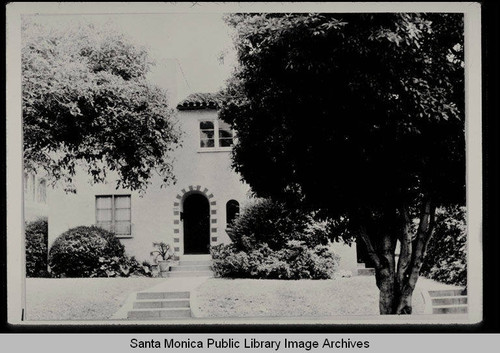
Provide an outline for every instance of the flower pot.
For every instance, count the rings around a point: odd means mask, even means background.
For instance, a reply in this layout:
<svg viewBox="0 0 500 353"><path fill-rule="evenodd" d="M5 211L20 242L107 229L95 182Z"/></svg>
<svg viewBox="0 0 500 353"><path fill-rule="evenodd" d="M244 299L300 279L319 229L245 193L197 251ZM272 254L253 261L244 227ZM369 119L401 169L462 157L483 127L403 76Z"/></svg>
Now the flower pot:
<svg viewBox="0 0 500 353"><path fill-rule="evenodd" d="M170 263L169 262L165 260L160 260L162 261L158 261L158 264L160 272L168 272L170 267Z"/></svg>

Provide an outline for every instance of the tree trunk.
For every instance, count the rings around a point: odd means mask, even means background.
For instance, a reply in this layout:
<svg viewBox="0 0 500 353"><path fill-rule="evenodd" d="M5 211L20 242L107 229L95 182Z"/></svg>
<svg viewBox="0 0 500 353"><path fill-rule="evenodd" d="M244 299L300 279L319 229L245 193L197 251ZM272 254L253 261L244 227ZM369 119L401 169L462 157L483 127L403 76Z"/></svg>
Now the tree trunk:
<svg viewBox="0 0 500 353"><path fill-rule="evenodd" d="M379 311L381 315L390 315L392 314L403 315L412 313L412 297L413 289L409 290L404 293L398 293L395 284L394 277L386 277L377 279L379 291Z"/></svg>
<svg viewBox="0 0 500 353"><path fill-rule="evenodd" d="M429 200L425 200L422 204L419 216L419 226L415 236L411 232L411 219L407 207L399 211L404 215L403 226L396 232L397 226L393 229L392 225L397 224L397 221L388 226L389 223L384 222L381 230L384 235L376 234L368 234L364 226L359 227L358 234L365 243L370 257L375 265L377 287L379 288L379 310L382 315L394 314L401 315L412 313L412 296L424 258L427 245L433 231L435 208ZM389 235L394 232L398 233L401 246L400 257L396 268L395 259L396 237Z"/></svg>
<svg viewBox="0 0 500 353"><path fill-rule="evenodd" d="M376 270L376 282L379 289L379 308L380 314L384 315L393 314L394 312L395 299L394 282L394 277L387 268L382 268L384 269Z"/></svg>

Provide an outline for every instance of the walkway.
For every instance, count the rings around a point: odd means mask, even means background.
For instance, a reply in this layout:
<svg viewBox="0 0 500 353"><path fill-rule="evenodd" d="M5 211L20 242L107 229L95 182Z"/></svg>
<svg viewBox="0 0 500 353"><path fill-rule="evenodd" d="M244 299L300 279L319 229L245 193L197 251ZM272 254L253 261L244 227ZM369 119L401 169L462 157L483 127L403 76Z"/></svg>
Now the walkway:
<svg viewBox="0 0 500 353"><path fill-rule="evenodd" d="M133 310L134 303L137 299L138 294L143 293L163 293L186 292L192 292L210 277L184 277L182 278L167 278L161 283L152 287L139 292L134 292L129 295L125 303L111 318L115 320L126 320L129 312Z"/></svg>

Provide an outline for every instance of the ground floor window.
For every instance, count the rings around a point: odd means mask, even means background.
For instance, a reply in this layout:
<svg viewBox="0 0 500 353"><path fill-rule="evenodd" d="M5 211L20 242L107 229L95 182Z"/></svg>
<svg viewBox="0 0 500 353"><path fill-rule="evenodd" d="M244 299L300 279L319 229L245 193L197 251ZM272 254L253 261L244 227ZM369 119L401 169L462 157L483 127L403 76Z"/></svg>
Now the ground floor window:
<svg viewBox="0 0 500 353"><path fill-rule="evenodd" d="M109 231L113 232L118 236L131 236L131 195L98 195L96 198L96 225Z"/></svg>
<svg viewBox="0 0 500 353"><path fill-rule="evenodd" d="M240 210L239 207L239 203L235 200L229 200L226 204L226 222L227 226L231 226L230 225L239 214Z"/></svg>

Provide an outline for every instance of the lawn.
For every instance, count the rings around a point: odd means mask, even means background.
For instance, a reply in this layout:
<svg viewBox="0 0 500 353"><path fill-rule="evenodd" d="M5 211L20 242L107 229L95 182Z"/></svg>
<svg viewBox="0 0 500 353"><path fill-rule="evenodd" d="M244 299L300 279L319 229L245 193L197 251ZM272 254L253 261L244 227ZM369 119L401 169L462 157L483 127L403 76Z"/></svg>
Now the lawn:
<svg viewBox="0 0 500 353"><path fill-rule="evenodd" d="M228 279L212 278L203 283L191 296L191 307L195 316L204 318L221 317L319 317L343 315L378 315L378 291L375 285L375 279L370 275L348 278L340 278L333 280L272 280ZM135 278L53 279L31 278L26 280L27 319L31 321L60 320L107 320L122 306L130 293L150 288L168 279L139 277ZM414 314L423 313L424 305L420 292L414 291Z"/></svg>
<svg viewBox="0 0 500 353"><path fill-rule="evenodd" d="M69 278L54 279L32 278L26 279L26 305L27 317L29 321L52 320L107 320L121 307L130 293L148 288L158 284L165 279L157 278L139 277L135 278Z"/></svg>
<svg viewBox="0 0 500 353"><path fill-rule="evenodd" d="M375 284L375 276L359 276L348 278L340 278L333 280L304 280L292 281L274 280L226 279L212 278L201 285L191 299L191 308L196 316L205 318L220 317L320 317L350 315L378 315L378 290ZM415 291L413 301L413 309L415 314L421 314L425 311L423 299L419 292Z"/></svg>

